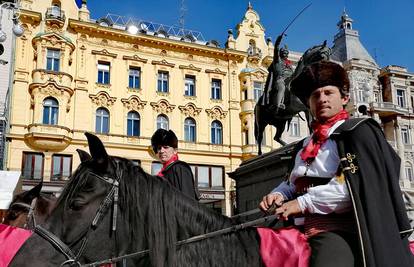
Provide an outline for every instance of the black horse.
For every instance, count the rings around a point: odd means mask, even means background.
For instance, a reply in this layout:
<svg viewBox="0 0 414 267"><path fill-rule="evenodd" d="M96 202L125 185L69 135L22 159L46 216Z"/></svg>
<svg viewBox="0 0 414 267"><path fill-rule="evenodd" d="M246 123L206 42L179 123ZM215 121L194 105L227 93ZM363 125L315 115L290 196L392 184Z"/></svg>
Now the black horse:
<svg viewBox="0 0 414 267"><path fill-rule="evenodd" d="M141 167L126 159L108 156L102 142L93 134L86 134L92 156L83 151L78 151L81 157L81 163L65 187L51 215L42 227L37 227L34 234L27 240L12 261L10 266L79 266L79 263L88 263L147 249L151 252L143 259L130 259L127 266L238 266L263 266L259 252L259 238L256 230L252 228L217 236L181 246L176 245L177 241L232 226L236 222L209 209L179 192L162 179L145 173Z"/></svg>
<svg viewBox="0 0 414 267"><path fill-rule="evenodd" d="M282 145L287 145L281 138L287 124L289 125L293 117L299 113L304 111L306 120L308 122L308 126L310 125L311 115L309 110L306 105L301 102L298 97L290 93L290 90L285 90L285 103L286 109L280 109L276 112L267 105L261 105L263 96L261 96L258 100L254 110L255 116L255 138L258 145L258 154L262 155L261 144L263 137L263 133L267 125L272 125L276 127L276 132L274 136L274 140ZM328 60L332 51L327 46L326 40L322 45L315 46L309 49L302 55L292 76L287 80L287 88L289 88L290 83L294 78L298 76L307 65L323 60Z"/></svg>

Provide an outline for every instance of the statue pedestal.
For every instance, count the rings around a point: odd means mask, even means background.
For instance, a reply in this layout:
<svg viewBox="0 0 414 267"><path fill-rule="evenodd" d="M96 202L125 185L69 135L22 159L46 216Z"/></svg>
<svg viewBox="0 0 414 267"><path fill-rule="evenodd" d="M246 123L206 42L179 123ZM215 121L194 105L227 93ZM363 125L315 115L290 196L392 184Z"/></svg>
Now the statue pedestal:
<svg viewBox="0 0 414 267"><path fill-rule="evenodd" d="M286 176L290 163L294 158L293 152L296 142L280 148L245 161L233 172L228 175L236 181L236 198L237 210L236 214L257 208L262 198L281 182ZM258 215L248 217L249 220L263 216L263 214L256 214Z"/></svg>

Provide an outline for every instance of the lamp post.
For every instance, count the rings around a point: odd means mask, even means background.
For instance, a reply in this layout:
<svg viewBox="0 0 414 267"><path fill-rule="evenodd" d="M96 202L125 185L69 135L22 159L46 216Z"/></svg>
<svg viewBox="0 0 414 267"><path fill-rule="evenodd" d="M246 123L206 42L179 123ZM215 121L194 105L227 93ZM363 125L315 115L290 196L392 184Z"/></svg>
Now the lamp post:
<svg viewBox="0 0 414 267"><path fill-rule="evenodd" d="M7 1L0 4L0 55L3 54L4 50L4 46L3 46L2 42L6 41L7 37L7 36L6 32L2 29L2 24L1 24L3 16L3 9L7 9L12 11L11 19L13 22L12 31L15 36L19 37L23 35L24 31L24 29L20 23L19 19L20 13L20 8L18 4L14 2ZM0 62L1 65L3 63L1 62Z"/></svg>

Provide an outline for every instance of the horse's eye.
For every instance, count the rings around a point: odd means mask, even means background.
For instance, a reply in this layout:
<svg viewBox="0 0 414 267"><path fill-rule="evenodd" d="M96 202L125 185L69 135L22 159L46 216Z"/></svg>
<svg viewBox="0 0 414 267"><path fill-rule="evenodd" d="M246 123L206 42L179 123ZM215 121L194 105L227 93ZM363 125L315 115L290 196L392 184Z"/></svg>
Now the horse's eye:
<svg viewBox="0 0 414 267"><path fill-rule="evenodd" d="M85 204L84 202L76 199L75 199L71 201L70 200L69 207L71 209L77 211L81 209Z"/></svg>

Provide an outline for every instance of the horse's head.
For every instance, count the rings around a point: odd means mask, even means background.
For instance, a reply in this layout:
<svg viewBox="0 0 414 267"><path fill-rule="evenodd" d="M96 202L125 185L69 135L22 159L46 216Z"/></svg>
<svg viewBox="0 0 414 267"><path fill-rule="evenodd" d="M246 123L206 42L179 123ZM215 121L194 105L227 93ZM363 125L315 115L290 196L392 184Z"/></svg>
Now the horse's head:
<svg viewBox="0 0 414 267"><path fill-rule="evenodd" d="M36 228L35 233L24 246L30 247L18 253L13 262L17 266L26 266L27 258L35 260L39 257L39 266L49 266L58 265L69 259L82 262L89 262L114 256L135 238L127 236L124 232L128 230L129 219L128 212L123 211L129 207L118 205L118 195L120 190L127 191L123 178L123 174L138 166L125 159L109 157L102 143L96 136L86 133L91 155L78 149L81 163L68 182L58 200L52 213L44 225ZM53 249L50 246L57 237L68 249L63 248ZM126 198L132 194L123 192L123 198L119 197L119 203L124 204ZM35 262L30 261L31 266L37 266ZM64 257L65 252L70 257ZM71 254L79 256L71 256Z"/></svg>
<svg viewBox="0 0 414 267"><path fill-rule="evenodd" d="M321 45L317 45L312 47L305 51L305 52L302 56L301 61L302 59L305 66L323 60L329 60L331 54L331 50L327 45L327 41L325 40Z"/></svg>
<svg viewBox="0 0 414 267"><path fill-rule="evenodd" d="M37 200L40 198L40 194L42 186L42 181L40 183L27 192L24 192L15 196L12 201L6 213L3 223L6 224L19 227L24 227L28 224L31 219L29 214L35 209ZM39 219L43 220L43 217L48 214L42 213L37 213Z"/></svg>

